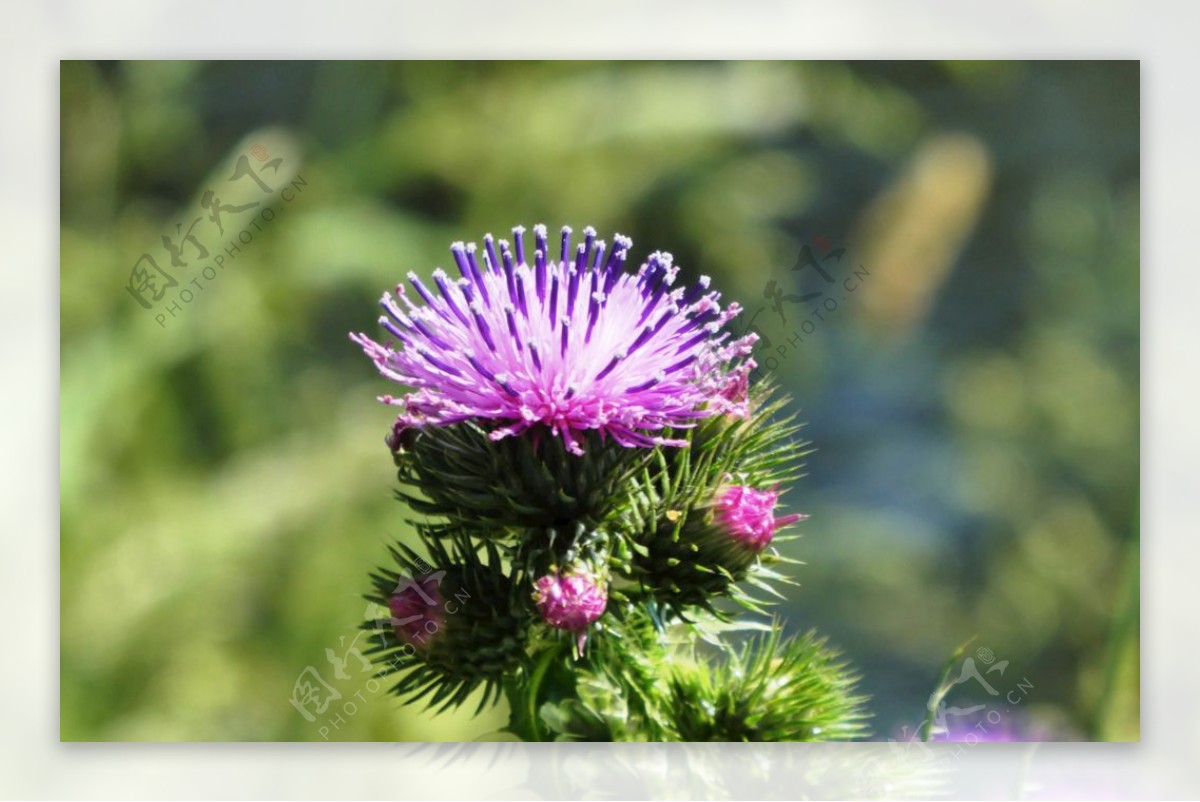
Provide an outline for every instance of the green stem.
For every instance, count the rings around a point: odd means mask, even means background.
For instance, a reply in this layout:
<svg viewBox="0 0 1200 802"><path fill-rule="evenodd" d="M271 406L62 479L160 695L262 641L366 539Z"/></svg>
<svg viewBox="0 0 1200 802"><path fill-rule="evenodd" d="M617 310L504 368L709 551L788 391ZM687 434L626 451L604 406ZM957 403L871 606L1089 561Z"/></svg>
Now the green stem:
<svg viewBox="0 0 1200 802"><path fill-rule="evenodd" d="M532 732L536 741L543 741L537 707L537 702L541 684L556 654L556 650L551 648L544 652L535 670L531 676L526 703Z"/></svg>
<svg viewBox="0 0 1200 802"><path fill-rule="evenodd" d="M538 711L538 702L545 677L559 651L554 648L547 648L542 652L527 681L523 681L520 673L505 683L505 695L509 703L510 711L510 718L507 730L525 742L539 742L545 740Z"/></svg>

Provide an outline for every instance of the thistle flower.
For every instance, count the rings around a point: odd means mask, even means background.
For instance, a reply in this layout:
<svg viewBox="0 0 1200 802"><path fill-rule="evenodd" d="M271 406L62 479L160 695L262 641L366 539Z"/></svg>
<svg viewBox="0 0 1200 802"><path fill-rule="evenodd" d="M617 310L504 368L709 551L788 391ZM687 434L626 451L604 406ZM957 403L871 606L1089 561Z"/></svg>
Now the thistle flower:
<svg viewBox="0 0 1200 802"><path fill-rule="evenodd" d="M570 227L563 227L556 261L551 253L545 226L534 226L533 263L527 263L523 227L513 229L513 244L485 235L483 249L457 242L450 248L462 278L453 281L440 268L433 273L434 293L413 272L407 276L419 299L415 302L403 285L383 297L381 324L397 342L385 346L360 333L351 335L386 378L416 389L404 397L383 396L381 401L401 407L397 427L441 426L472 419L495 424L489 435L496 441L542 425L562 439L570 453L583 454L583 435L592 429L626 447L659 445L682 446L685 441L662 434L663 430L686 428L713 414L746 414L745 383L756 363L747 358L757 337L753 333L733 341L723 328L740 310L736 303L722 309L705 276L692 288L673 288L679 270L669 253L654 252L633 275L624 268L633 241L617 234L610 249L591 227L584 229L584 240L572 250Z"/></svg>
<svg viewBox="0 0 1200 802"><path fill-rule="evenodd" d="M604 614L607 604L607 591L595 575L586 570L578 569L563 573L554 571L539 578L534 584L534 601L538 611L544 621L554 628L576 633L578 637L576 645L579 652L583 652L587 628Z"/></svg>
<svg viewBox="0 0 1200 802"><path fill-rule="evenodd" d="M765 549L780 529L805 516L774 516L774 508L780 495L776 488L794 480L806 445L793 439L798 428L790 418L778 418L780 401L769 401L762 387L749 394L750 414L746 419L712 418L686 433L691 442L690 450L666 453L663 468L634 500L632 513L624 520L640 547L633 552L634 579L668 609L685 617L690 606L713 610L716 599L727 596L750 610L760 609L754 598L736 585L742 581L775 596L774 583L787 580L770 566L789 560Z"/></svg>
<svg viewBox="0 0 1200 802"><path fill-rule="evenodd" d="M535 602L544 621L556 628L571 631L582 630L603 615L607 602L607 594L591 575L582 571L565 575L551 574L539 578L535 583Z"/></svg>
<svg viewBox="0 0 1200 802"><path fill-rule="evenodd" d="M772 540L777 530L808 517L801 514L792 514L776 519L774 511L779 495L778 490L760 490L740 485L729 485L721 490L716 501L716 519L726 534L741 545L755 553L762 551Z"/></svg>
<svg viewBox="0 0 1200 802"><path fill-rule="evenodd" d="M392 693L445 710L479 695L481 709L506 694L510 711L508 731L526 740L565 738L629 740L814 740L855 738L863 728L853 677L829 651L812 638L783 642L777 622L769 636L719 660L702 659L678 642L677 632L712 641L728 629L726 598L758 611L743 585L774 591L770 583L787 580L772 568L787 559L767 548L779 529L804 516L775 516L779 488L795 480L804 446L793 438L798 428L765 384L749 385L755 335L736 338L726 328L739 307L722 308L706 277L691 287L676 287L679 269L668 253L654 252L633 273L625 270L632 242L618 234L611 249L589 227L573 249L569 227L551 257L546 228L534 226L532 255L527 262L523 228L514 229L513 245L485 236L482 248L457 242L450 248L462 277L453 281L439 268L428 287L415 275L382 300L386 343L351 334L383 376L405 386L405 394L380 400L400 408L387 438L401 487L397 494L420 518L414 525L426 558L401 543L391 550L396 565L373 571L370 600L387 608L388 616L362 625L373 635L367 652L395 682ZM578 661L558 660L569 643Z"/></svg>
<svg viewBox="0 0 1200 802"><path fill-rule="evenodd" d="M736 586L742 581L778 596L771 583L787 580L769 566L786 558L774 554L762 555L778 530L808 516L796 514L775 518L774 509L779 493L773 490L762 491L743 485L725 485L718 490L710 502L668 517L657 524L653 534L634 558L643 584L661 603L679 613L692 605L715 611L713 603L717 598L727 596L749 609L759 610L757 599Z"/></svg>
<svg viewBox="0 0 1200 802"><path fill-rule="evenodd" d="M522 603L515 582L503 572L500 554L493 548L486 548L482 557L461 533L441 530L436 537L428 528L418 528L428 553L428 560L401 543L390 550L396 567L379 567L371 576L374 591L365 598L388 609L390 618L365 622L361 627L371 633L371 645L366 651L381 667L380 673L401 675L391 692L413 701L428 697L429 704L443 709L462 703L476 688L484 687L480 708L499 698L503 677L518 669L524 662L527 636L533 617L527 601Z"/></svg>

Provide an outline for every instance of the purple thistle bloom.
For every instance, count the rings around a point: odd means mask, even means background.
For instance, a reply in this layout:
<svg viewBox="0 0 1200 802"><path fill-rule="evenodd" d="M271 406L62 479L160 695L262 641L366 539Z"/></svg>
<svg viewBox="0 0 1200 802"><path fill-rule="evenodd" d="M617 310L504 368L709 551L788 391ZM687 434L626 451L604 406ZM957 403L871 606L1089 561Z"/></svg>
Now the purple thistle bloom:
<svg viewBox="0 0 1200 802"><path fill-rule="evenodd" d="M722 310L706 276L693 288L673 288L678 271L669 253L653 252L634 275L623 269L633 241L617 234L611 249L587 227L584 240L572 253L570 228L564 227L556 259L550 256L546 227L535 225L533 263L526 262L524 228L514 228L514 246L485 237L482 254L475 244L456 243L450 248L462 278L453 281L439 268L432 277L436 292L409 273L417 302L403 286L383 296L381 325L396 341L385 346L360 333L351 335L385 377L415 389L404 397L383 396L381 401L402 407L397 426L445 425L472 419L501 423L490 435L496 441L542 424L562 438L569 452L582 455L582 434L593 429L625 446L684 445L684 441L655 434L663 429L691 427L698 419L720 414L746 415L745 381L755 364L748 356L757 337L752 333L733 341L723 327L741 310L735 302Z"/></svg>
<svg viewBox="0 0 1200 802"><path fill-rule="evenodd" d="M777 519L773 513L780 494L775 490L761 490L739 485L728 485L717 494L716 517L721 527L728 535L754 552L762 551L772 540L777 530L808 517L801 514L791 514Z"/></svg>

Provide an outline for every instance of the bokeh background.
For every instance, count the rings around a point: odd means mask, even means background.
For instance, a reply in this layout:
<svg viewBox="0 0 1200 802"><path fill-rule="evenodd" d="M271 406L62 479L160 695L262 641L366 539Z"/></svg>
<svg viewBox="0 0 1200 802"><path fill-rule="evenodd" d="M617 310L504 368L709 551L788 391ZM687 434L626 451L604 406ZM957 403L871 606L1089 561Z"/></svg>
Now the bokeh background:
<svg viewBox="0 0 1200 802"><path fill-rule="evenodd" d="M450 264L448 243L539 221L630 234L637 254L669 249L691 278L708 273L764 335L758 361L793 396L815 450L788 502L812 516L788 552L805 562L781 614L795 632L818 627L857 665L873 703L875 738L905 738L918 725L947 657L966 640L980 670L1007 661L1006 672L985 675L997 689L1023 688L1016 706L991 698L977 681L955 687L950 702L1003 711L1004 727L1059 740L1138 739L1139 73L1137 62L957 63L61 63L61 737L65 740L466 740L495 737L506 711L433 717L372 690L352 653L367 574L390 539L409 537L383 438L391 414L373 399L388 389L345 334L374 328L379 294L407 273ZM125 287L144 252L179 282L146 310ZM214 257L248 229L253 237L210 280L192 243L173 267L167 249L197 217L196 239ZM343 697L311 722L289 702L309 666ZM253 211L224 214L221 235L201 204L207 189ZM272 192L230 178L242 154Z"/></svg>

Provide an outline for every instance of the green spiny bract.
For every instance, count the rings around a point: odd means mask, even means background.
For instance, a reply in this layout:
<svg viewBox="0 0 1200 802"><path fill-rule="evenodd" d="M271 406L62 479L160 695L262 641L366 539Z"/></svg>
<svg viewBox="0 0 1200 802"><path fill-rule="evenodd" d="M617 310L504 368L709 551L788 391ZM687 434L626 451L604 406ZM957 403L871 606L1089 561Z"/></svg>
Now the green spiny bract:
<svg viewBox="0 0 1200 802"><path fill-rule="evenodd" d="M857 677L840 661L838 654L812 635L783 641L778 625L768 635L751 639L739 652L730 652L725 660L676 664L671 680L672 717L681 741L846 741L866 735L865 698L856 694Z"/></svg>
<svg viewBox="0 0 1200 802"><path fill-rule="evenodd" d="M669 689L663 669L670 651L662 632L642 605L625 603L613 606L603 620L601 635L593 639L584 655L576 659L561 647L548 650L534 675L534 681L515 687L509 698L514 710L511 731L528 740L593 741L677 741L668 709Z"/></svg>
<svg viewBox="0 0 1200 802"><path fill-rule="evenodd" d="M857 678L840 660L838 654L812 635L784 641L777 626L764 636L752 637L738 650L722 645L710 656L698 656L697 634L716 642L726 632L740 628L737 624L721 631L720 622L701 613L695 626L677 623L664 632L639 605L628 605L608 619L605 635L577 662L560 650L549 657L538 674L538 681L522 688L532 695L522 697L514 685L509 696L523 705L513 714L513 733L536 740L639 741L846 741L866 735L865 698L856 693Z"/></svg>
<svg viewBox="0 0 1200 802"><path fill-rule="evenodd" d="M783 403L768 401L769 390L759 390L749 419L726 417L710 419L686 434L688 445L682 449L657 451L653 463L642 471L638 493L622 515L619 526L634 542L633 577L667 610L683 616L691 606L713 611L716 599L729 596L742 605L756 610L755 601L736 584L745 580L772 593L769 581L784 578L767 567L781 560L776 552L747 548L728 533L718 519L716 507L722 489L734 484L766 488L791 482L798 476L805 446L794 439L799 427L791 419L773 420Z"/></svg>
<svg viewBox="0 0 1200 802"><path fill-rule="evenodd" d="M390 549L397 568L381 568L371 575L374 591L365 597L387 609L386 617L362 625L373 633L367 654L384 667L380 674L402 674L391 691L412 703L428 697L428 704L440 710L462 704L477 688L484 687L480 708L499 699L503 678L521 667L527 658L526 645L535 619L527 593L518 578L506 574L498 551L490 545L485 548L486 561L462 534L448 535L444 531L440 537L422 536L430 557L423 558L402 543Z"/></svg>
<svg viewBox="0 0 1200 802"><path fill-rule="evenodd" d="M714 503L720 490L731 483L766 488L795 480L805 451L795 437L799 427L790 419L775 420L783 402L770 400L768 388L755 391L749 417L719 416L703 420L694 428L666 433L685 442L683 447L661 446L641 450L629 449L590 433L584 455L570 454L558 439L548 436L492 440L485 429L471 422L407 433L393 453L406 489L401 495L416 511L451 522L444 527L432 526L428 530L464 532L498 542L508 558L536 576L581 554L594 565L604 561L619 583L655 598L668 613L683 614L693 606L711 610L716 599L727 596L755 610L754 602L738 582L761 586L783 578L768 567L780 559L774 551L759 552L737 547L714 519Z"/></svg>
<svg viewBox="0 0 1200 802"><path fill-rule="evenodd" d="M406 432L405 442L393 452L401 484L420 493L403 492L401 496L417 513L443 518L487 537L504 537L519 529L539 529L558 526L594 525L610 516L622 501L622 488L634 471L649 458L650 451L626 448L593 432L586 435L586 455L569 454L560 439L549 435L490 440L488 431L471 421L453 425Z"/></svg>

